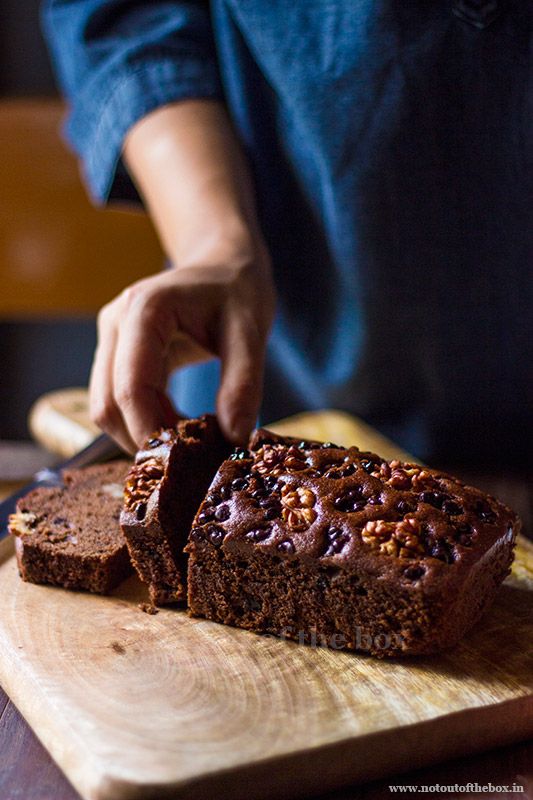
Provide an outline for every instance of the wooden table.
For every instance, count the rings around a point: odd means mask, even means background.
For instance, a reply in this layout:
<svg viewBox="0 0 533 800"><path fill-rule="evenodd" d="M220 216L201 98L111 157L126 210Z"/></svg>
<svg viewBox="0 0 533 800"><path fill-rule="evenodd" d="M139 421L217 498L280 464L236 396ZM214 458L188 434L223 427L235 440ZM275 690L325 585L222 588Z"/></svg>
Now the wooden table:
<svg viewBox="0 0 533 800"><path fill-rule="evenodd" d="M391 797L390 785L419 786L440 784L448 786L474 784L511 788L514 783L524 787L524 793L486 791L482 795L469 790L461 792L457 790L446 793L446 797L477 798L527 798L533 800L533 741L482 754L403 774L361 786L352 787L327 795L328 800L380 800ZM48 755L8 697L0 687L0 800L80 800L79 796ZM516 509L522 517L526 535L533 539L533 475L517 476L494 471L481 473L468 471L448 465L440 465L495 495ZM0 496L15 488L9 484L0 482ZM409 797L415 791L403 793Z"/></svg>

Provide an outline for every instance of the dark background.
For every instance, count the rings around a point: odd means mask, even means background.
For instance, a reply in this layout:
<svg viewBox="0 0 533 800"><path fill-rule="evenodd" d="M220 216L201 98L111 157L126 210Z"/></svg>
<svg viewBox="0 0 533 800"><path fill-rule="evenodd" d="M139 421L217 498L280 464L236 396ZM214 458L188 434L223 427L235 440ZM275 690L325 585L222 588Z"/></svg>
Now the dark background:
<svg viewBox="0 0 533 800"><path fill-rule="evenodd" d="M39 17L40 0L1 0L0 7L0 93L4 96L51 96L57 93L45 46L40 32Z"/></svg>
<svg viewBox="0 0 533 800"><path fill-rule="evenodd" d="M86 385L95 344L95 324L92 318L47 320L0 319L0 439L29 439L26 422L29 409L34 400L46 391L66 386ZM49 97L58 95L48 57L47 49L41 34L39 16L40 0L0 0L0 99L19 97Z"/></svg>

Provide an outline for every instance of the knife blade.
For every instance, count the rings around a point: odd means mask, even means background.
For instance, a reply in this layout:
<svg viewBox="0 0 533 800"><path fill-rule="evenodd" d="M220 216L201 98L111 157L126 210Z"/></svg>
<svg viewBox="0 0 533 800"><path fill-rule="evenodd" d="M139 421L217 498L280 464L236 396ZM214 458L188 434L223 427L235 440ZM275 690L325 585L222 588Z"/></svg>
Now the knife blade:
<svg viewBox="0 0 533 800"><path fill-rule="evenodd" d="M7 526L9 517L15 510L17 501L35 488L57 486L62 484L61 473L64 469L75 469L110 460L124 453L113 440L104 433L94 440L85 448L70 458L52 468L45 468L36 473L33 481L29 483L0 503L0 540L8 534Z"/></svg>

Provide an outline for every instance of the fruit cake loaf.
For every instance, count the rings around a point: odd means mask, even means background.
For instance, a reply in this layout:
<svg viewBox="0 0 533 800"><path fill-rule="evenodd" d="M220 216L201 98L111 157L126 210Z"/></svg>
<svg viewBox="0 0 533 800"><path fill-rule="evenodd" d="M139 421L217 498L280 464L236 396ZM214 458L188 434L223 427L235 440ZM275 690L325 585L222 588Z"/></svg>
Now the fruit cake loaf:
<svg viewBox="0 0 533 800"><path fill-rule="evenodd" d="M156 605L180 602L186 598L186 557L183 552L194 516L219 466L232 450L231 445L224 439L214 415L206 415L196 419L181 419L174 428L162 430L152 436L138 453L126 482L125 503L121 518L121 524L133 564L140 577L148 586L151 602Z"/></svg>
<svg viewBox="0 0 533 800"><path fill-rule="evenodd" d="M63 472L63 486L37 488L18 501L16 512L10 517L9 531L15 538L16 555L20 574L25 581L43 584L51 584L71 589L84 589L92 592L104 594L109 592L132 572L125 540L120 529L119 520L123 502L124 479L131 465L128 461L117 461Z"/></svg>
<svg viewBox="0 0 533 800"><path fill-rule="evenodd" d="M189 541L188 598L191 614L258 632L334 647L363 650L379 657L431 653L452 647L485 611L510 569L519 521L513 512L498 501L448 475L416 464L382 460L377 454L325 444L287 441L261 430L250 441L251 450L238 451L222 464L194 521Z"/></svg>

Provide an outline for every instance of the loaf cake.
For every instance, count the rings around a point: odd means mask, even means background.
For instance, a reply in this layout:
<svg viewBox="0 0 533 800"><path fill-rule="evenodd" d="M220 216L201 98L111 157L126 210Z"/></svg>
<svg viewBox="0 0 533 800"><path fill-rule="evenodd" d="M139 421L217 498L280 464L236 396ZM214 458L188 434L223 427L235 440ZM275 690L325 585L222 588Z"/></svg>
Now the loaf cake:
<svg viewBox="0 0 533 800"><path fill-rule="evenodd" d="M221 466L195 518L188 543L188 601L191 614L238 627L338 649L356 649L381 657L428 654L452 647L485 611L510 569L519 521L513 512L498 501L444 473L410 463L383 460L376 454L326 443L286 441L262 429L253 436L248 450L238 450Z"/></svg>
<svg viewBox="0 0 533 800"><path fill-rule="evenodd" d="M233 449L223 436L214 415L206 415L197 419L181 419L174 428L161 430L152 436L138 453L126 481L125 503L121 518L121 524L133 564L142 581L147 584L151 601L155 606L183 601L186 596L186 557L183 552L194 516L220 464Z"/></svg>
<svg viewBox="0 0 533 800"><path fill-rule="evenodd" d="M77 470L63 471L63 486L37 488L17 502L16 512L10 516L9 531L15 538L16 556L21 577L28 582L61 586L70 589L81 589L103 594L108 593L132 572L125 540L120 529L119 519L123 501L124 479L132 463L125 461L116 461Z"/></svg>

